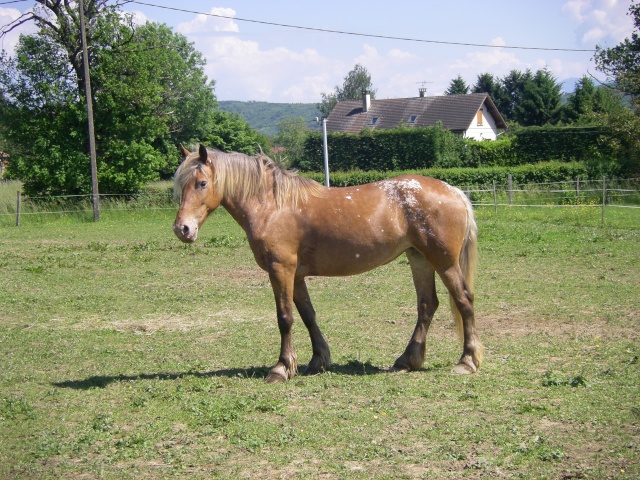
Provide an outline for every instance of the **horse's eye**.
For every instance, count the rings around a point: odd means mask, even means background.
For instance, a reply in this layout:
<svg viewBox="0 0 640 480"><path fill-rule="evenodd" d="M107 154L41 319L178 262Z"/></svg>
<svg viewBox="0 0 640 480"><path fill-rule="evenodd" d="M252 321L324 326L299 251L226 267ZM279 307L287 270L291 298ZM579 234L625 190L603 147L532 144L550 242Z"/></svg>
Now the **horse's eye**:
<svg viewBox="0 0 640 480"><path fill-rule="evenodd" d="M207 184L207 181L203 180L198 182L197 186L202 189L206 188Z"/></svg>

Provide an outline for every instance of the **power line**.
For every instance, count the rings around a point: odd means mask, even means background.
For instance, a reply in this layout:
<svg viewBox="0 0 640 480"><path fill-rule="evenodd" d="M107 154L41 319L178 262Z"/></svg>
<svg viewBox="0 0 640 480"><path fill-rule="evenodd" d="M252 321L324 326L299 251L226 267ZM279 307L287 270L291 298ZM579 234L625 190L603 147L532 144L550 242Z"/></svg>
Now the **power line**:
<svg viewBox="0 0 640 480"><path fill-rule="evenodd" d="M186 13L201 15L251 23L311 31L373 38L423 43L428 43L459 46L467 46L489 48L498 48L528 50L549 51L582 52L587 52L594 53L595 49L580 49L558 48L535 47L513 46L504 46L484 44L419 39L403 37L398 37L364 33L327 29L286 24L236 17L201 12L173 7L163 6L136 0L132 0L131 3Z"/></svg>

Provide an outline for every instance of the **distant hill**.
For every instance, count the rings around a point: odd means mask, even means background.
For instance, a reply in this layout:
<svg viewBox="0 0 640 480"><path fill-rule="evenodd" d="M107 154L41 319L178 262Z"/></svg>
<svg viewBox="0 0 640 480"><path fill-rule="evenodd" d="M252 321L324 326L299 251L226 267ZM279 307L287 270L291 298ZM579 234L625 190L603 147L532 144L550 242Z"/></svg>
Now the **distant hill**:
<svg viewBox="0 0 640 480"><path fill-rule="evenodd" d="M218 101L221 110L238 114L248 122L252 128L268 136L275 136L278 132L278 124L283 118L290 117L300 117L308 121L309 128L314 129L320 129L316 123L314 118L322 116L314 104L293 103L294 104L251 101L246 102L240 101Z"/></svg>

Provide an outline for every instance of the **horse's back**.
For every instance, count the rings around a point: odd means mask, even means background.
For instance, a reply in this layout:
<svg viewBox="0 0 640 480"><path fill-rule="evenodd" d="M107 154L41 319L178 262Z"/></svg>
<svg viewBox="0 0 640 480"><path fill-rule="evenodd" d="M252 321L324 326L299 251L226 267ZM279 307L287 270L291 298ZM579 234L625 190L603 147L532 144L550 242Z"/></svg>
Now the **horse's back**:
<svg viewBox="0 0 640 480"><path fill-rule="evenodd" d="M452 237L459 237L464 231L466 223L465 204L457 190L443 182L432 178L415 175L404 175L386 180L352 187L331 188L321 197L310 200L298 213L301 236L300 240L299 261L301 272L306 275L346 275L364 272L392 260L411 247L417 247L423 252L427 245L442 245ZM452 249L445 254L456 254L460 247L454 239Z"/></svg>

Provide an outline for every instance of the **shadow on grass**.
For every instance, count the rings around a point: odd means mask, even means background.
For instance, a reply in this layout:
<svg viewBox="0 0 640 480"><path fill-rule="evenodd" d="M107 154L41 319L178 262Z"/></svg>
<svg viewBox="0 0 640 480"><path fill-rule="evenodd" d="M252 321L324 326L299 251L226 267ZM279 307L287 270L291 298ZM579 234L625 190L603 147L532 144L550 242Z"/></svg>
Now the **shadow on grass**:
<svg viewBox="0 0 640 480"><path fill-rule="evenodd" d="M80 390L86 390L94 388L105 388L112 383L119 382L133 382L145 380L174 380L189 377L201 378L224 377L232 378L237 377L261 380L267 376L270 367L263 366L261 367L254 367L231 369L224 369L206 372L192 371L181 373L162 373L131 375L99 376L92 376L85 379L75 380L68 380L61 382L53 382L52 386ZM377 367L368 362L362 362L355 360L350 360L343 364L333 364L330 370L332 374L358 376L369 375L387 372L388 370ZM302 373L306 369L306 365L300 365L298 370Z"/></svg>

